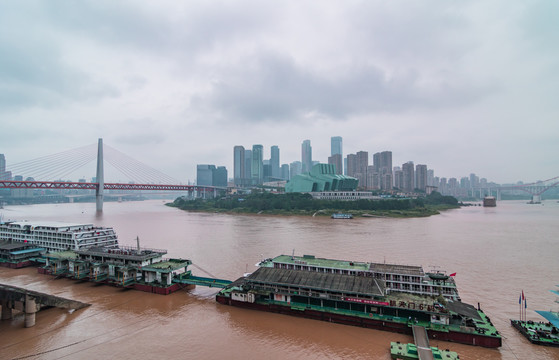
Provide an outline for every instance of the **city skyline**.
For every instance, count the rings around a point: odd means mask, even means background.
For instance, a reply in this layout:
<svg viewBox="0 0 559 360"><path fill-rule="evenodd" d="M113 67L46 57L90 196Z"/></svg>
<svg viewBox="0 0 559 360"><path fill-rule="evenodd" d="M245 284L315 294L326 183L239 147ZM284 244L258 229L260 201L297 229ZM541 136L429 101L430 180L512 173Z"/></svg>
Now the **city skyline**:
<svg viewBox="0 0 559 360"><path fill-rule="evenodd" d="M431 174L431 178L443 179L448 180L453 179L458 183L479 174L471 171L463 171L461 174L443 175L438 174L437 169L432 168L429 164L424 165L410 160L402 163L392 162L392 150L377 151L369 157L369 152L361 150L356 152L356 154L342 154L342 162L353 156L359 165L359 169L349 170L354 173L369 172L378 172L380 177L378 181L380 188L384 190L388 189L387 185L383 183L382 175L387 173L386 166L389 163L393 165L390 172L391 179L385 181L391 181L393 186L411 191L410 184L410 180L405 173L404 178L406 182L402 187L398 186L396 170L401 167L405 169L407 164L412 164L412 169L411 182L415 184L417 181L415 173L416 166L425 166L425 176L429 171ZM276 144L269 147L270 151L266 152L266 146L259 144L253 144L252 151L242 145L235 145L233 148L233 163L229 166L212 162L197 162L193 180L188 179L188 183L197 183L199 178L198 169L200 165L208 165L223 169L228 172L227 179L232 181L236 185L240 185L235 182L237 171L241 171L235 165L235 160L238 156L238 150L243 149L244 156L242 161L244 169L244 176L249 182L243 185L263 183L264 178L264 163L268 162L271 166L272 157L275 150L277 158L277 163L279 167L277 171L281 171L282 166L293 166L296 162L301 169L293 174L303 173L301 160L296 160L285 162L279 162L280 147ZM22 180L26 178L33 178L33 174L12 174L5 156L5 154L0 154L0 172L7 171L13 177ZM521 179L511 182L500 183L488 178L481 174L482 178L489 183L503 184L532 183L547 180L542 178L531 181L526 181ZM313 163L318 163L327 164L331 157L329 156L327 160L310 158ZM342 141L343 137L339 136L332 136L330 143L332 150L332 142L335 137L337 141ZM257 168L252 172L252 166L261 163L262 168ZM253 159L252 154L256 147L258 159ZM273 171L270 166L270 170L269 176L273 176ZM303 144L307 142L310 146L310 140L304 140ZM304 151L302 146L300 157ZM83 175L80 179L87 179ZM78 181L77 177L71 181ZM203 185L210 185L206 183Z"/></svg>
<svg viewBox="0 0 559 360"><path fill-rule="evenodd" d="M328 1L317 4L288 1L271 4L236 0L223 4L164 1L157 4L145 1L126 3L81 2L61 5L48 2L1 2L0 10L0 59L0 153L6 154L8 165L95 143L98 139L184 183L196 180L196 164L215 164L233 171L232 147L239 144L264 144L266 159L271 145L280 147L282 163L299 160L302 140L311 140L314 159L326 163L331 155L330 136L343 136L345 153L393 151L393 164L428 164L440 177L467 176L471 171L499 183L532 182L556 177L559 166L559 124L555 119L559 106L554 97L559 88L557 33L559 25L550 15L559 11L557 2L534 1L529 3L491 2L444 3L428 1L414 4L378 1L343 3Z"/></svg>

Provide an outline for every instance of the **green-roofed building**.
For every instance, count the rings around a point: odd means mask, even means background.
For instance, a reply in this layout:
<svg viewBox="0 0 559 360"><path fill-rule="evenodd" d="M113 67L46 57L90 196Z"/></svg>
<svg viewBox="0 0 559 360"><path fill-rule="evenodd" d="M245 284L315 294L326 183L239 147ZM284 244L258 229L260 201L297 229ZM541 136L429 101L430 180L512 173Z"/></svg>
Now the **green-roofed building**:
<svg viewBox="0 0 559 360"><path fill-rule="evenodd" d="M355 191L358 184L358 179L356 178L344 175L336 174L335 165L331 164L317 164L312 167L310 172L294 176L286 185L285 192L312 192L335 191Z"/></svg>

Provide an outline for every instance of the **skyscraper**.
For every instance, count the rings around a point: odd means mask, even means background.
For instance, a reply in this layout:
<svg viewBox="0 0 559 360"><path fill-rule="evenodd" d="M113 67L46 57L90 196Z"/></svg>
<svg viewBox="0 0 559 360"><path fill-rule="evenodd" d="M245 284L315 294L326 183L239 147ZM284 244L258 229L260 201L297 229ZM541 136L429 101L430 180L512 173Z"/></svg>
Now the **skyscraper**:
<svg viewBox="0 0 559 360"><path fill-rule="evenodd" d="M436 180L434 174L434 170L432 169L428 169L427 172L427 185L430 186L439 186L436 184Z"/></svg>
<svg viewBox="0 0 559 360"><path fill-rule="evenodd" d="M243 186L245 177L245 150L243 146L234 146L234 182L235 186Z"/></svg>
<svg viewBox="0 0 559 360"><path fill-rule="evenodd" d="M393 170L393 177L394 187L396 187L398 189L403 190L404 188L404 180L403 172L400 167L396 166Z"/></svg>
<svg viewBox="0 0 559 360"><path fill-rule="evenodd" d="M0 154L0 173L4 173L6 170L6 162L4 154Z"/></svg>
<svg viewBox="0 0 559 360"><path fill-rule="evenodd" d="M271 157L270 161L271 173L271 178L274 180L281 178L280 167L280 151L278 146L276 145L275 145L271 147Z"/></svg>
<svg viewBox="0 0 559 360"><path fill-rule="evenodd" d="M386 190L392 190L393 185L392 166L392 151L384 151L379 154L379 164L378 171L380 175L380 185L381 189Z"/></svg>
<svg viewBox="0 0 559 360"><path fill-rule="evenodd" d="M0 154L0 180L11 180L11 173L7 172L6 169L6 162L4 154Z"/></svg>
<svg viewBox="0 0 559 360"><path fill-rule="evenodd" d="M261 185L263 182L263 145L253 145L252 152L252 157L251 176L253 185Z"/></svg>
<svg viewBox="0 0 559 360"><path fill-rule="evenodd" d="M244 181L244 185L247 186L251 184L252 174L252 150L246 150L245 148L245 170Z"/></svg>
<svg viewBox="0 0 559 360"><path fill-rule="evenodd" d="M413 192L415 188L415 184L414 163L411 161L407 162L402 165L403 177L403 188L402 190L409 192Z"/></svg>
<svg viewBox="0 0 559 360"><path fill-rule="evenodd" d="M294 176L299 175L302 173L302 163L299 161L295 161L290 164L290 175L289 179L293 178Z"/></svg>
<svg viewBox="0 0 559 360"><path fill-rule="evenodd" d="M427 165L418 164L417 166L416 164L416 183L415 187L420 190L425 191L426 190L427 182Z"/></svg>
<svg viewBox="0 0 559 360"><path fill-rule="evenodd" d="M225 166L219 166L214 170L213 179L213 186L223 187L227 187L228 172Z"/></svg>
<svg viewBox="0 0 559 360"><path fill-rule="evenodd" d="M330 164L334 164L336 168L336 174L344 174L343 161L343 142L342 137L338 136L333 136L335 137L331 137L331 156L328 162Z"/></svg>
<svg viewBox="0 0 559 360"><path fill-rule="evenodd" d="M354 154L349 154L347 155L346 164L346 169L347 175L351 177L355 177L355 175L357 172L357 156Z"/></svg>
<svg viewBox="0 0 559 360"><path fill-rule="evenodd" d="M307 172L311 172L310 171L312 167L312 149L310 140L304 140L302 144L302 171L303 173Z"/></svg>
<svg viewBox="0 0 559 360"><path fill-rule="evenodd" d="M342 137L338 136L334 136L336 137L331 137L331 155L339 154L343 156L343 142Z"/></svg>
<svg viewBox="0 0 559 360"><path fill-rule="evenodd" d="M198 164L197 167L197 185L202 186L212 186L213 184L213 179L214 173L216 169L215 165L203 164Z"/></svg>
<svg viewBox="0 0 559 360"><path fill-rule="evenodd" d="M367 188L367 179L368 165L369 167L368 160L368 152L364 151L360 151L356 153L357 161L357 171L355 177L359 178L359 185L357 185L361 188Z"/></svg>
<svg viewBox="0 0 559 360"><path fill-rule="evenodd" d="M281 175L280 177L284 180L289 180L290 178L290 166L287 164L282 164L281 169Z"/></svg>
<svg viewBox="0 0 559 360"><path fill-rule="evenodd" d="M328 158L328 164L331 164L335 166L335 170L336 174L340 175L343 174L342 155L340 154L334 154Z"/></svg>

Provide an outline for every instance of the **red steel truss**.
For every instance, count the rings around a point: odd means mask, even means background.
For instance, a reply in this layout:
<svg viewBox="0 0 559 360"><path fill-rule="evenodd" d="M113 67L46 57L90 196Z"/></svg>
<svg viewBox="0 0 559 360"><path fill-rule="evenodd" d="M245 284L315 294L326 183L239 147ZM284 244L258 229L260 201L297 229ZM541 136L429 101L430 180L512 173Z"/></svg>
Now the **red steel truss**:
<svg viewBox="0 0 559 360"><path fill-rule="evenodd" d="M9 188L18 189L18 188L31 189L97 189L99 183L75 182L63 182L41 181L22 181L0 180L0 188ZM186 185L145 184L132 184L110 183L104 183L103 189L108 190L154 190L177 191L213 191L219 189L219 188L208 186Z"/></svg>

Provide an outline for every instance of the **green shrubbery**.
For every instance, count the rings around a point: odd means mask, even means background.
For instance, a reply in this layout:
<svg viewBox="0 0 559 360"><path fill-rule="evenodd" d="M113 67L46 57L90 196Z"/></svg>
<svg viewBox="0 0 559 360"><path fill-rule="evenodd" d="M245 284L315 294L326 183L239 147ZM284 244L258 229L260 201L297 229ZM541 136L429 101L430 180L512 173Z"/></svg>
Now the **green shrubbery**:
<svg viewBox="0 0 559 360"><path fill-rule="evenodd" d="M402 211L423 214L426 207L440 207L447 208L458 207L458 201L452 196L443 196L439 193L434 192L428 196L415 199L393 199L348 201L334 200L314 200L311 195L306 193L288 193L284 194L258 193L247 195L237 195L205 200L201 199L190 200L183 198L178 198L169 206L174 206L184 210L255 213L259 212L289 214L312 213L321 210L327 209L333 212L342 211L340 212L357 211L361 213L370 212L381 212L394 215L403 214Z"/></svg>

